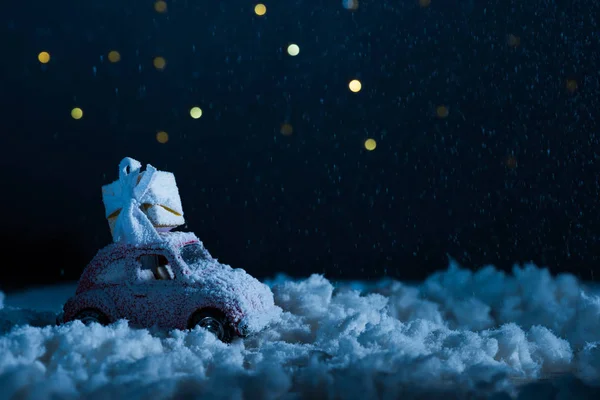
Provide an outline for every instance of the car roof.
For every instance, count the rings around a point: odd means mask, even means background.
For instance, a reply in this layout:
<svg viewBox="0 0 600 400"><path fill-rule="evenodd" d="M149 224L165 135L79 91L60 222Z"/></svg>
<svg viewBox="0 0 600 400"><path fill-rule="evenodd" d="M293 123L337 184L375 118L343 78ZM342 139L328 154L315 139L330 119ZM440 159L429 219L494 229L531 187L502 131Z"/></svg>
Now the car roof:
<svg viewBox="0 0 600 400"><path fill-rule="evenodd" d="M162 240L150 243L139 245L120 243L112 243L106 246L98 252L90 264L104 263L111 260L115 259L115 257L121 257L125 254L138 250L158 250L177 249L185 245L200 242L200 241L193 232L164 232L159 234Z"/></svg>

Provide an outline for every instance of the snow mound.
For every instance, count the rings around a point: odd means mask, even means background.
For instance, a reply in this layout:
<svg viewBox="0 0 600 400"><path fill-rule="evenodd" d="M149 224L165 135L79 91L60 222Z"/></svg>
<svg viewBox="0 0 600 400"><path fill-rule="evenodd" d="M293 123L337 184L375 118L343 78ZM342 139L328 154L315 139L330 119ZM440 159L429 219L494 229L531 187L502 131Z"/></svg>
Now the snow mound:
<svg viewBox="0 0 600 400"><path fill-rule="evenodd" d="M452 264L448 270L433 275L422 284L410 285L388 279L373 283L332 283L320 274L296 281L280 277L271 282L276 304L283 310L279 321L255 336L226 345L200 329L167 332L131 329L124 320L107 327L94 325L87 327L77 321L56 328L50 320L51 312L20 309L10 305L0 311L0 398L47 399L166 398L289 399L307 398L416 399L444 397L451 399L483 398L506 399L600 398L600 297L570 275L551 276L547 270L530 265L515 268L511 276L488 266L474 273Z"/></svg>

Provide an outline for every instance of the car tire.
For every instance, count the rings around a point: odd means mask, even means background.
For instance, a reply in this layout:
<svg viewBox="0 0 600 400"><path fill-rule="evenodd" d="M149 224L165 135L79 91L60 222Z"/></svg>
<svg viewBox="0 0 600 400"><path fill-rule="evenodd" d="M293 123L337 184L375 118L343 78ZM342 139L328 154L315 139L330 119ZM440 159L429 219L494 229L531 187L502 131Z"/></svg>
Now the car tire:
<svg viewBox="0 0 600 400"><path fill-rule="evenodd" d="M92 323L98 323L102 325L108 325L109 321L107 316L101 312L95 309L84 309L79 312L75 315L74 320L79 320L86 325L90 325Z"/></svg>
<svg viewBox="0 0 600 400"><path fill-rule="evenodd" d="M233 338L232 330L225 316L221 312L214 310L200 310L192 315L190 319L189 328L192 329L197 326L199 326L214 334L218 339L225 343L229 343Z"/></svg>

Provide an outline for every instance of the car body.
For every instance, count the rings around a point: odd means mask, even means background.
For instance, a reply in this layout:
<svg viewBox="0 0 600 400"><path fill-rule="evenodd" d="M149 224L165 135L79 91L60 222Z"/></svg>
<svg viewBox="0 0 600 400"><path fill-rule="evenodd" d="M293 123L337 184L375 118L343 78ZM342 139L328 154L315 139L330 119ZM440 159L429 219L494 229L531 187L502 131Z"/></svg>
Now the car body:
<svg viewBox="0 0 600 400"><path fill-rule="evenodd" d="M65 303L60 324L81 318L82 313L93 309L106 324L121 319L127 319L131 326L147 328L155 326L170 329L188 329L193 327L195 313L208 311L222 316L233 336L243 337L263 329L282 312L275 304L270 288L245 272L220 263L210 255L201 242L193 233L181 232L162 232L161 240L150 244L136 245L113 243L100 250L84 271L79 281L75 296Z"/></svg>

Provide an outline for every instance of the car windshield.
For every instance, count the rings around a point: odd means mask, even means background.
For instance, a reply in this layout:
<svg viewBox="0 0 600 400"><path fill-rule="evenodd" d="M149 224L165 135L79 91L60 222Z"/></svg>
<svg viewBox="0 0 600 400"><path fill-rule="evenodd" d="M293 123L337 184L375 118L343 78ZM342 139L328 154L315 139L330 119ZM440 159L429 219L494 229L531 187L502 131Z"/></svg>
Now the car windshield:
<svg viewBox="0 0 600 400"><path fill-rule="evenodd" d="M189 244L182 247L180 251L180 254L185 263L190 266L195 264L200 261L208 259L208 254L204 247L198 243L192 243L194 244Z"/></svg>

